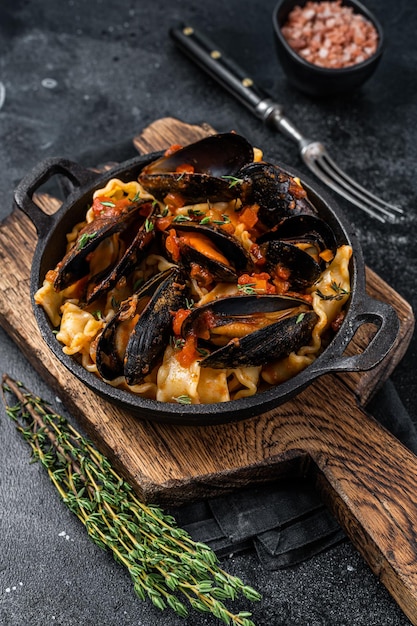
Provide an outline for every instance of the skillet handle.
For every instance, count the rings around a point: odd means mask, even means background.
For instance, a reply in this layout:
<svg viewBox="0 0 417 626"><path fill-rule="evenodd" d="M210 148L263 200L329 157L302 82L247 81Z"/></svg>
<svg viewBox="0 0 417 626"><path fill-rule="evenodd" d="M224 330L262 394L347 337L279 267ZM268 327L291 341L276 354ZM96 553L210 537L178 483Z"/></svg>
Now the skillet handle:
<svg viewBox="0 0 417 626"><path fill-rule="evenodd" d="M55 175L64 175L74 186L79 187L90 183L97 178L97 173L87 169L75 162L62 158L53 157L44 160L38 164L24 177L15 190L14 197L16 206L26 214L35 225L38 235L41 239L50 230L53 217L44 212L33 200L33 196L38 188Z"/></svg>
<svg viewBox="0 0 417 626"><path fill-rule="evenodd" d="M365 371L371 369L383 360L392 347L397 337L399 330L399 321L396 313L392 306L388 304L365 295L361 303L363 307L352 318L343 332L339 332L326 350L317 361L312 363L309 367L309 372L319 376L330 371L336 372L341 371L351 372L356 371ZM345 356L343 353L359 328L366 323L376 324L377 328L376 333L363 351L355 355Z"/></svg>

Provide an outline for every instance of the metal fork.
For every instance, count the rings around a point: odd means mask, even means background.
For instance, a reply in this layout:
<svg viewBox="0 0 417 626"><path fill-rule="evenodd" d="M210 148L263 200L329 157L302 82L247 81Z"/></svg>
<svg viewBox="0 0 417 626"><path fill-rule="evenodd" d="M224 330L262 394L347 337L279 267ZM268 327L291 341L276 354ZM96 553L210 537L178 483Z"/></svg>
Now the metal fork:
<svg viewBox="0 0 417 626"><path fill-rule="evenodd" d="M183 25L170 30L170 35L182 51L186 53L191 59L231 93L253 113L265 123L272 126L297 143L302 159L310 170L325 184L338 194L373 217L384 223L388 219L392 221L403 213L402 209L379 198L357 183L344 172L329 155L323 144L305 137L285 114L281 105L277 103L246 74L234 61L229 58L206 37L190 26Z"/></svg>

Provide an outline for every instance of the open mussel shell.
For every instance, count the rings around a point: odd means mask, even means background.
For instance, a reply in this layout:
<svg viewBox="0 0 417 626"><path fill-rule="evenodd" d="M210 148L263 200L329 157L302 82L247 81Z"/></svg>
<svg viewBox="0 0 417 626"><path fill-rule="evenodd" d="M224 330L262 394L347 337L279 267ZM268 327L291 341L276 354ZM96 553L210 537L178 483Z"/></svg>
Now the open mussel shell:
<svg viewBox="0 0 417 626"><path fill-rule="evenodd" d="M294 178L275 164L260 162L254 162L245 166L240 170L239 175L241 182L239 186L241 197L244 203L250 204L255 203L259 205L258 217L264 225L270 228L275 226L282 219L290 215L307 214L316 214L316 209L308 199L305 190L295 183Z"/></svg>
<svg viewBox="0 0 417 626"><path fill-rule="evenodd" d="M127 300L123 302L119 310L104 328L97 343L96 356L97 369L104 379L111 380L124 375L128 385L139 384L152 369L164 350L171 333L172 312L184 306L186 298L185 283L178 267L173 267L154 276Z"/></svg>
<svg viewBox="0 0 417 626"><path fill-rule="evenodd" d="M223 368L249 367L265 365L272 360L283 358L300 347L309 343L312 331L318 319L317 315L311 310L311 306L301 299L286 296L266 295L259 296L243 295L218 299L203 306L195 308L184 322L182 332L184 336L191 333L201 336L205 342L216 349L200 360L200 367Z"/></svg>
<svg viewBox="0 0 417 626"><path fill-rule="evenodd" d="M275 272L276 268L280 265L290 272L288 281L291 286L292 290L302 290L311 285L320 277L321 271L320 264L309 254L295 245L281 240L273 240L267 242L261 246L261 250L266 259L265 269L271 273Z"/></svg>
<svg viewBox="0 0 417 626"><path fill-rule="evenodd" d="M266 260L266 270L274 271L276 265L281 265L290 271L289 281L293 289L302 290L311 285L318 279L323 269L326 265L326 261L321 255L326 251L326 259L331 260L336 253L337 245L333 231L326 222L316 216L310 215L294 215L283 219L279 224L261 236L258 240Z"/></svg>
<svg viewBox="0 0 417 626"><path fill-rule="evenodd" d="M299 315L294 315L253 333L250 333L238 341L231 341L200 361L200 367L221 368L229 368L259 366L265 365L273 360L282 358L309 342L313 328L319 318L315 312L307 312L303 314L302 321L297 321Z"/></svg>
<svg viewBox="0 0 417 626"><path fill-rule="evenodd" d="M155 217L150 215L141 224L136 231L132 228L133 233L129 233L130 239L125 251L119 261L113 266L107 269L98 276L93 277L87 289L86 303L89 304L113 288L122 277L127 277L138 263L145 257L151 245L155 238Z"/></svg>
<svg viewBox="0 0 417 626"><path fill-rule="evenodd" d="M113 234L122 232L128 228L137 218L145 202L141 200L133 203L124 210L117 214L104 212L103 216L99 216L94 220L81 229L74 244L64 257L60 263L54 285L58 291L67 287L88 274L90 269L89 262L89 255L96 250L100 243Z"/></svg>
<svg viewBox="0 0 417 626"><path fill-rule="evenodd" d="M237 272L241 273L247 270L251 262L249 256L237 238L221 228L199 224L186 223L172 224L176 233L181 256L181 262L187 269L191 268L192 264L196 264L208 270L213 277L218 280L228 282L237 280Z"/></svg>
<svg viewBox="0 0 417 626"><path fill-rule="evenodd" d="M124 363L124 372L127 384L132 385L142 382L146 375L150 373L157 361L162 356L172 331L172 314L177 310L186 306L186 298L187 294L186 285L181 269L176 267L169 271L168 275L157 288L150 302L141 314L127 345Z"/></svg>
<svg viewBox="0 0 417 626"><path fill-rule="evenodd" d="M225 133L210 136L174 152L168 156L164 156L145 167L139 176L139 182L146 190L154 195L158 200L163 201L167 194L177 194L184 199L184 204L192 204L209 200L213 202L230 200L238 197L239 191L229 179L234 177L242 167L253 160L253 148L246 139L236 133Z"/></svg>
<svg viewBox="0 0 417 626"><path fill-rule="evenodd" d="M295 242L314 242L319 247L321 251L328 249L335 255L337 246L335 236L333 231L327 223L317 216L306 214L292 215L283 219L274 227L269 230L258 238L257 243L261 243L271 240L278 239Z"/></svg>
<svg viewBox="0 0 417 626"><path fill-rule="evenodd" d="M150 174L175 173L178 167L185 165L191 165L195 172L202 173L215 177L220 177L224 175L233 175L245 165L253 161L253 148L245 138L235 133L222 133L213 135L191 144L172 153L168 156L164 156L147 165L141 172L140 177Z"/></svg>

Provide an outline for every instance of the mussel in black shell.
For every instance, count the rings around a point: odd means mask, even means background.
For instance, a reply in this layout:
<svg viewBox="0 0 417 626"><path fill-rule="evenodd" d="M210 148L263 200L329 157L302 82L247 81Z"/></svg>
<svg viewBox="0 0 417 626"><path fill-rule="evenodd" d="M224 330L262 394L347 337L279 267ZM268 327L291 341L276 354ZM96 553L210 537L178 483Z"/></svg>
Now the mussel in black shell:
<svg viewBox="0 0 417 626"><path fill-rule="evenodd" d="M302 290L312 285L319 277L322 271L335 256L337 247L335 236L328 224L318 217L311 215L296 215L282 219L280 223L259 238L258 243L266 261L265 267L267 271L274 271L279 264L289 270L289 283L293 290Z"/></svg>
<svg viewBox="0 0 417 626"><path fill-rule="evenodd" d="M285 296L267 295L254 296L250 295L221 298L193 310L183 323L182 333L185 338L190 334L194 334L210 352L200 360L200 367L223 368L249 367L265 365L273 360L283 358L300 347L309 343L312 331L319 317L305 300Z"/></svg>
<svg viewBox="0 0 417 626"><path fill-rule="evenodd" d="M282 219L291 215L307 214L316 215L316 209L308 199L306 192L296 179L288 174L277 165L263 162L255 162L244 167L238 175L241 180L239 187L243 203L255 203L259 205L258 215L263 224L269 228L274 226Z"/></svg>
<svg viewBox="0 0 417 626"><path fill-rule="evenodd" d="M249 256L237 238L229 234L220 228L200 224L184 223L174 224L165 234L165 246L168 256L176 262L179 262L193 274L193 268L202 268L203 272L208 272L208 281L214 279L219 281L232 282L236 281L239 274L247 271L251 261Z"/></svg>
<svg viewBox="0 0 417 626"><path fill-rule="evenodd" d="M127 300L123 302L119 310L104 328L98 340L96 350L96 363L98 371L104 379L111 380L124 375L129 386L140 383L152 369L164 351L169 339L173 312L186 305L186 284L179 267L174 267L154 276Z"/></svg>
<svg viewBox="0 0 417 626"><path fill-rule="evenodd" d="M168 194L176 194L184 198L184 204L192 204L209 201L213 202L231 200L239 196L239 188L234 183L240 169L253 160L253 148L245 138L235 133L225 133L210 136L176 151L153 162L143 169L138 179L141 185L156 198L162 202Z"/></svg>
<svg viewBox="0 0 417 626"><path fill-rule="evenodd" d="M135 202L127 202L123 209L116 212L111 206L109 211L104 204L101 214L81 229L74 244L58 265L54 285L56 290L62 290L90 273L86 288L85 301L90 303L104 292L112 288L121 277L127 275L134 266L145 254L154 237L153 219L152 214L154 209L150 200L140 200ZM100 244L105 244L110 241L110 236L119 234L119 247L120 252L112 262L104 267L98 274L91 275L91 259ZM108 253L101 256L106 259L112 257Z"/></svg>

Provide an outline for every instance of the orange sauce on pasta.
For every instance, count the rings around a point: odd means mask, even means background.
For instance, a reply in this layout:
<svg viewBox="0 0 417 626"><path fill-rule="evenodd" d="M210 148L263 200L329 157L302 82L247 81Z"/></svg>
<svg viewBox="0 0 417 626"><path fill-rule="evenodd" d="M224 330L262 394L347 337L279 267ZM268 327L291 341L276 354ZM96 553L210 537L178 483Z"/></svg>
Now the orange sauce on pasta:
<svg viewBox="0 0 417 626"><path fill-rule="evenodd" d="M189 367L198 359L199 355L197 348L197 337L192 333L187 336L187 337L182 348L177 355L177 359L181 366L185 368Z"/></svg>

